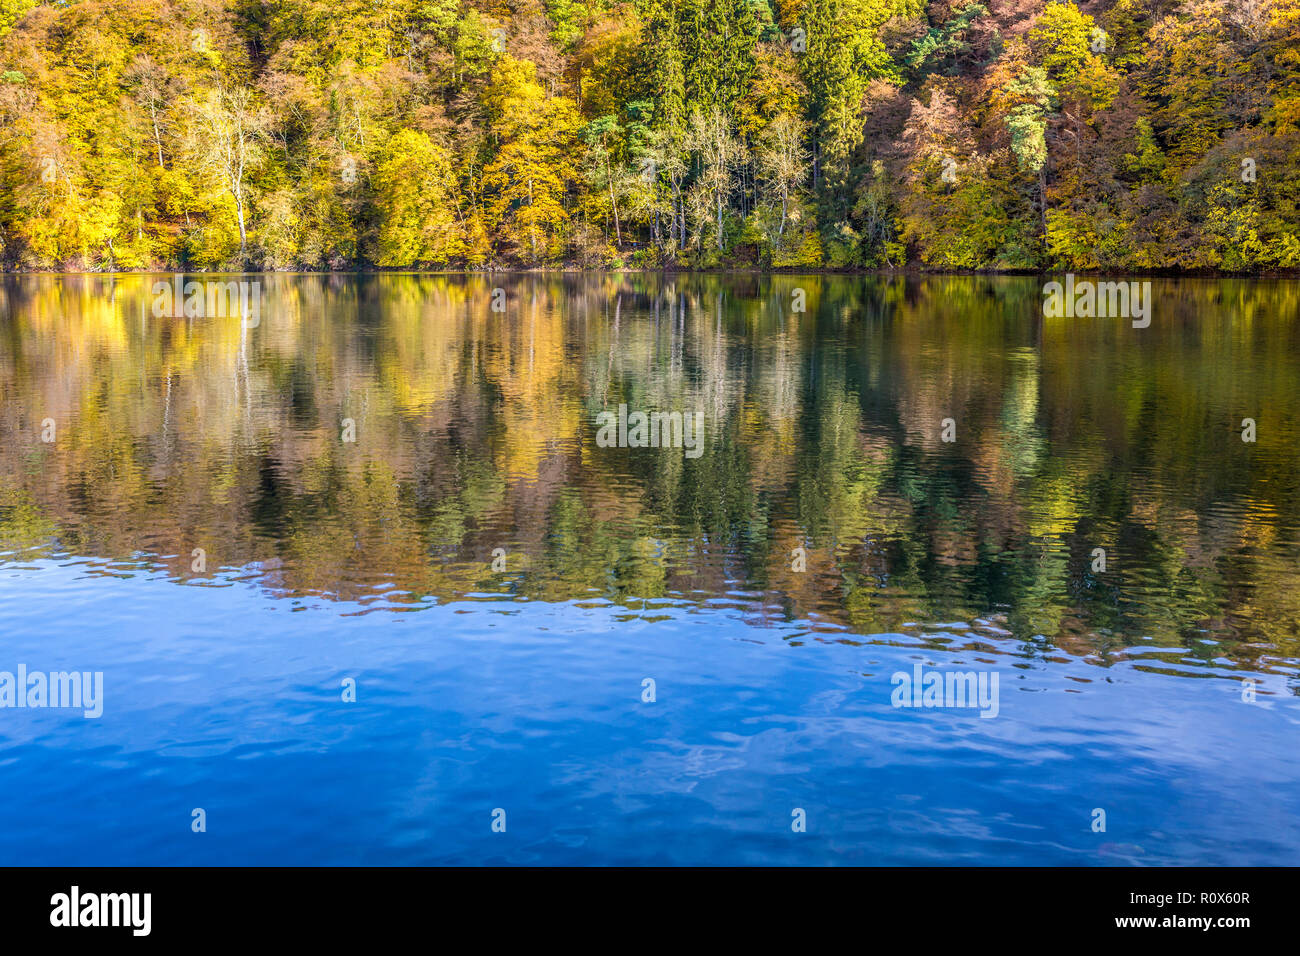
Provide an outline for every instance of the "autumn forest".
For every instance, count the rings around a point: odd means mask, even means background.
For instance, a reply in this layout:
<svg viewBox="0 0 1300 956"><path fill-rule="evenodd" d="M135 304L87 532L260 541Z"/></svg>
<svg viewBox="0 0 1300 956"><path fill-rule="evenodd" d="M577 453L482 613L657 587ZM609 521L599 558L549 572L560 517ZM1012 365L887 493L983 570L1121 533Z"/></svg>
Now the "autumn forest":
<svg viewBox="0 0 1300 956"><path fill-rule="evenodd" d="M1300 0L928 0L53 0L0 0L0 260L6 270L644 268L1051 270L1276 272L1300 267Z"/></svg>

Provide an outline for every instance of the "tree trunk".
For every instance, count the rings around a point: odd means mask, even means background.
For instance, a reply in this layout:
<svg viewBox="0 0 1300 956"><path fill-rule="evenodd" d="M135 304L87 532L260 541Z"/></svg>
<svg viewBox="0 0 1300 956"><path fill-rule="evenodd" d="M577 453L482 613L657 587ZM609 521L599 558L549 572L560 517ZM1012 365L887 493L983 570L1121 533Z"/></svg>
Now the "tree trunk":
<svg viewBox="0 0 1300 956"><path fill-rule="evenodd" d="M1039 200L1041 221L1044 240L1046 240L1047 233L1046 198L1045 194L1046 186L1046 178L1045 165L1039 169Z"/></svg>
<svg viewBox="0 0 1300 956"><path fill-rule="evenodd" d="M163 157L161 147L160 131L158 126L156 108L155 104L151 100L150 108L152 123L157 151L158 161L159 168L164 168Z"/></svg>
<svg viewBox="0 0 1300 956"><path fill-rule="evenodd" d="M723 197L722 190L720 187L716 196L717 245L719 251L723 250L723 233L722 229L723 211Z"/></svg>
<svg viewBox="0 0 1300 956"><path fill-rule="evenodd" d="M240 237L240 256L241 260L246 259L247 253L247 237L245 219L244 207L241 190L237 186L233 191L237 205L237 212Z"/></svg>
<svg viewBox="0 0 1300 956"><path fill-rule="evenodd" d="M536 262L537 258L536 247L535 221L530 221L529 232L530 249L532 254L533 261ZM529 200L530 214L533 201L533 181L530 177L528 185L529 187Z"/></svg>
<svg viewBox="0 0 1300 956"><path fill-rule="evenodd" d="M606 158L605 162L607 175L607 181L616 232L617 243L621 248L621 230L615 194L613 186L612 174L608 160L608 151L606 151Z"/></svg>

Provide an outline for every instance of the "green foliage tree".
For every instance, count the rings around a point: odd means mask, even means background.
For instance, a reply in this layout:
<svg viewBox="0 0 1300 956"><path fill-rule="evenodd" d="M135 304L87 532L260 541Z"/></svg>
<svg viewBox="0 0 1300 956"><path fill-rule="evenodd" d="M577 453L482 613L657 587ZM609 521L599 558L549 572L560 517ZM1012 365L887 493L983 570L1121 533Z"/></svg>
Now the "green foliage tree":
<svg viewBox="0 0 1300 956"><path fill-rule="evenodd" d="M528 263L536 264L560 253L569 216L566 206L567 192L577 183L578 173L574 159L578 150L579 115L568 98L547 96L531 63L504 58L488 95L494 112L492 125L500 143L495 155L484 169L483 186L488 197L487 214L500 248L509 251Z"/></svg>
<svg viewBox="0 0 1300 956"><path fill-rule="evenodd" d="M1068 0L1026 0L1009 6L958 0L546 0L523 5L469 0L185 0L0 0L0 255L6 268L306 268L590 264L874 266L1259 270L1294 267L1300 214L1300 0L1124 0L1080 6Z"/></svg>
<svg viewBox="0 0 1300 956"><path fill-rule="evenodd" d="M380 151L373 182L374 202L380 220L374 260L381 266L408 266L414 264L445 265L464 258L467 250L463 226L459 220L450 159L446 151L438 146L423 132L403 130L392 136Z"/></svg>

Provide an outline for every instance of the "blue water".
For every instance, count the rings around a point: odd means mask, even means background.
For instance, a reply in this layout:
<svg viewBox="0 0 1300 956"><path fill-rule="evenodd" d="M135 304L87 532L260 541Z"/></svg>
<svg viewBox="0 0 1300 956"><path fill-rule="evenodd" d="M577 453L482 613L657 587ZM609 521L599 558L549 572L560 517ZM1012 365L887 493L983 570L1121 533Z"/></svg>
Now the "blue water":
<svg viewBox="0 0 1300 956"><path fill-rule="evenodd" d="M1172 679L1132 663L1112 666L844 643L794 622L757 627L743 621L750 601L720 599L704 610L657 607L643 619L601 600L553 603L488 600L395 614L364 606L268 597L244 575L221 575L204 585L180 585L159 573L63 560L5 567L0 583L0 623L7 661L104 671L106 713L97 721L66 710L8 710L0 737L1 864L993 864L1300 864L1300 766L1295 761L1296 702L1265 674L1256 703L1244 703L1235 679ZM889 674L917 663L997 669L1002 690L1000 715L891 707ZM357 681L357 701L343 703L341 684L349 676ZM206 832L191 832L193 809L206 810ZM1092 832L1093 809L1106 810L1106 833ZM792 832L793 809L806 811L806 832ZM657 682L654 703L641 701L646 677ZM505 810L505 832L492 832L493 810ZM50 641L52 619L64 638Z"/></svg>
<svg viewBox="0 0 1300 956"><path fill-rule="evenodd" d="M636 276L266 276L261 323L151 313L151 277L26 277L0 283L0 704L6 672L103 672L103 713L0 706L0 864L1300 864L1300 418L1300 282L1155 281L1152 324L1045 319L1036 278ZM598 414L620 406L703 415L703 443L694 450L605 446L596 435ZM998 710L894 707L894 678L916 669L998 677ZM808 312L787 311L794 289L807 291ZM494 282L506 290L507 312L494 312Z"/></svg>

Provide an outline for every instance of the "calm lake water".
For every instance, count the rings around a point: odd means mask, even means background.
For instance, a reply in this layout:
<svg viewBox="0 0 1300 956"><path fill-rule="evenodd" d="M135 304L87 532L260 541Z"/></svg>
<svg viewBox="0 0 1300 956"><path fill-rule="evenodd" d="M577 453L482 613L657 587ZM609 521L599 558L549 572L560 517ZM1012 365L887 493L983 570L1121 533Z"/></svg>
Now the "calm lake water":
<svg viewBox="0 0 1300 956"><path fill-rule="evenodd" d="M1300 282L1155 280L1150 328L1121 319L1044 319L1037 278L627 277L248 276L261 282L257 323L158 308L151 277L22 277L0 284L0 670L103 672L102 717L55 707L0 708L0 864L648 863L653 864L1300 864ZM606 447L597 416L638 411L700 415L697 448ZM997 679L996 707L894 706L899 678L919 671Z"/></svg>

